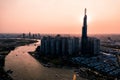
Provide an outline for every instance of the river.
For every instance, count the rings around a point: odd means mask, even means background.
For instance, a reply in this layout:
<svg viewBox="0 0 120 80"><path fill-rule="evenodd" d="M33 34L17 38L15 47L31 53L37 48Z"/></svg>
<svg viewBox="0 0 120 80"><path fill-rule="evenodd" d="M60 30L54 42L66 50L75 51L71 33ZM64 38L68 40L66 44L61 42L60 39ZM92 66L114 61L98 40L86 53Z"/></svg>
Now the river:
<svg viewBox="0 0 120 80"><path fill-rule="evenodd" d="M39 62L30 55L29 56L28 52L33 51L35 50L37 46L38 45L40 44L40 42L39 42L35 43L28 45L18 47L12 51L8 54L5 60L5 69L6 71L10 69L11 71L12 69L13 73L9 75L15 80L72 80L73 74L73 70L69 69L53 68L48 68L41 65L40 62ZM36 44L37 44L36 46L35 44Z"/></svg>

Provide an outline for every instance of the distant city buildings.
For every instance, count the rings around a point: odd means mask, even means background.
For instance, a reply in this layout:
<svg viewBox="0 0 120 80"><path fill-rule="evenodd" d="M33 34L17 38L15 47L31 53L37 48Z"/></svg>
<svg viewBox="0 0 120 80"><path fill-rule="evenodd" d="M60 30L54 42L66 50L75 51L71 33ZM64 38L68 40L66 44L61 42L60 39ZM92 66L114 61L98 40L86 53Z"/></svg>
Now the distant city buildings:
<svg viewBox="0 0 120 80"><path fill-rule="evenodd" d="M21 38L34 39L40 39L41 37L41 35L39 34L32 34L30 31L28 34L24 33L21 35Z"/></svg>

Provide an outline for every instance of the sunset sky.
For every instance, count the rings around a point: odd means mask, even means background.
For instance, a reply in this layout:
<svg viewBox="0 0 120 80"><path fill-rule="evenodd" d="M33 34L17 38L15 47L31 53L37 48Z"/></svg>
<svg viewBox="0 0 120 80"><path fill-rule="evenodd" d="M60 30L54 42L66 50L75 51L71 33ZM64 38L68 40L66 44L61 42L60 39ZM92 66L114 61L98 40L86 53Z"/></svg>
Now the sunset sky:
<svg viewBox="0 0 120 80"><path fill-rule="evenodd" d="M120 0L0 0L0 33L29 33L27 32L36 33L48 33L52 34L56 33L63 34L81 34L82 30L82 25L84 14L84 8L87 8L88 24L88 33L91 34L112 34L110 33L119 34L120 32Z"/></svg>

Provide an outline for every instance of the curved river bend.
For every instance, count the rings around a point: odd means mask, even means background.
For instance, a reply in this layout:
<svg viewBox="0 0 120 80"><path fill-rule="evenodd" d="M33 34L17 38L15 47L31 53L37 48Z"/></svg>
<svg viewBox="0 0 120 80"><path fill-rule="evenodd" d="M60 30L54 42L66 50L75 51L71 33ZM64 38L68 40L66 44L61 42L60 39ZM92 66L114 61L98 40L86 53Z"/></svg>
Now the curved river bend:
<svg viewBox="0 0 120 80"><path fill-rule="evenodd" d="M28 45L18 47L14 50L10 52L6 58L5 65L5 69L6 71L10 69L11 71L12 69L13 73L9 75L15 80L72 80L73 74L73 70L66 69L50 68L44 67L35 59L30 55L29 56L28 52L33 51L36 49L36 48L38 44L39 46L40 42L36 42L38 43L35 43Z"/></svg>

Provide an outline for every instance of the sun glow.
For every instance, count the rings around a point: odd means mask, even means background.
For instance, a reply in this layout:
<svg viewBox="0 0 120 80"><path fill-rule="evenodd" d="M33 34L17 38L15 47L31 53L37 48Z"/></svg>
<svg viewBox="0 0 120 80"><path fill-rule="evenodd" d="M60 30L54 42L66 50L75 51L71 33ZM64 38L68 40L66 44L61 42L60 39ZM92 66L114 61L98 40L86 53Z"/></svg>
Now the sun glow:
<svg viewBox="0 0 120 80"><path fill-rule="evenodd" d="M91 16L87 16L87 23L90 24L88 23L92 22ZM84 16L81 16L80 19L80 23L83 23L83 20Z"/></svg>

